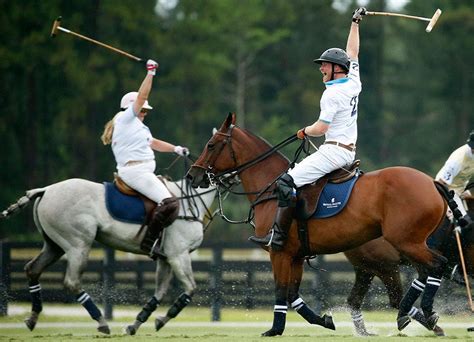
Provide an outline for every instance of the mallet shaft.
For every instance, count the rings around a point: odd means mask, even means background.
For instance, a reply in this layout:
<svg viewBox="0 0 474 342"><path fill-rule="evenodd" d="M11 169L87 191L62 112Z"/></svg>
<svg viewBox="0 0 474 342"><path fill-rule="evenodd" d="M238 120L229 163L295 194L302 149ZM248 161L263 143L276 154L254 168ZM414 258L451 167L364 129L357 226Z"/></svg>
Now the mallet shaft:
<svg viewBox="0 0 474 342"><path fill-rule="evenodd" d="M466 286L467 296L471 311L474 312L474 309L472 297L470 288L469 279L467 275L466 266L464 261L464 257L462 247L459 230L455 230L455 234L459 253L462 268L463 272L464 279Z"/></svg>
<svg viewBox="0 0 474 342"><path fill-rule="evenodd" d="M368 15L375 15L390 16L394 16L408 18L420 20L429 22L432 19L430 18L423 17L408 15L399 13L381 12L369 12L369 11L365 13Z"/></svg>
<svg viewBox="0 0 474 342"><path fill-rule="evenodd" d="M51 33L51 37L54 37L56 35L57 31L61 31L75 36L106 48L128 57L136 61L140 62L144 62L144 60L138 57L119 49L91 38L88 37L59 26L61 21L61 17L58 17L58 19L54 21Z"/></svg>

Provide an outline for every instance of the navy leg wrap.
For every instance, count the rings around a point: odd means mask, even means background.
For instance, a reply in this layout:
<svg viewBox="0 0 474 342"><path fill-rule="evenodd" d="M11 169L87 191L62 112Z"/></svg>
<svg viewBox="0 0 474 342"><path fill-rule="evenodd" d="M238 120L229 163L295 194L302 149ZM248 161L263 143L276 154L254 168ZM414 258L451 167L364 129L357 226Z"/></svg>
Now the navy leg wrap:
<svg viewBox="0 0 474 342"><path fill-rule="evenodd" d="M159 302L154 295L145 305L141 311L137 316L136 320L142 323L146 322L149 317L156 309L159 304Z"/></svg>
<svg viewBox="0 0 474 342"><path fill-rule="evenodd" d="M425 284L421 281L419 279L415 279L412 283L409 289L403 298L400 303L399 314L399 316L407 315L410 311L411 310L413 305L425 288Z"/></svg>
<svg viewBox="0 0 474 342"><path fill-rule="evenodd" d="M434 298L441 284L441 278L429 277L427 279L426 285L421 301L420 305L425 317L430 317L433 312L433 306Z"/></svg>
<svg viewBox="0 0 474 342"><path fill-rule="evenodd" d="M42 303L41 286L37 280L33 281L30 281L29 285L29 289L32 305L32 312L41 313L42 309Z"/></svg>
<svg viewBox="0 0 474 342"><path fill-rule="evenodd" d="M82 291L76 298L79 303L87 310L91 317L93 319L97 321L102 317L102 315L100 311L91 298L85 291Z"/></svg>
<svg viewBox="0 0 474 342"><path fill-rule="evenodd" d="M167 313L167 316L171 318L175 318L182 310L185 307L190 303L192 298L188 295L186 293L182 293L178 298L173 304L170 308Z"/></svg>
<svg viewBox="0 0 474 342"><path fill-rule="evenodd" d="M292 308L308 322L312 324L324 325L324 320L319 316L312 310L311 310L303 300L302 298L298 298L297 300L293 301L293 303L291 303Z"/></svg>
<svg viewBox="0 0 474 342"><path fill-rule="evenodd" d="M272 330L279 332L283 332L285 328L286 320L286 316L288 308L286 301L278 300L277 299L274 308L274 318L273 323Z"/></svg>

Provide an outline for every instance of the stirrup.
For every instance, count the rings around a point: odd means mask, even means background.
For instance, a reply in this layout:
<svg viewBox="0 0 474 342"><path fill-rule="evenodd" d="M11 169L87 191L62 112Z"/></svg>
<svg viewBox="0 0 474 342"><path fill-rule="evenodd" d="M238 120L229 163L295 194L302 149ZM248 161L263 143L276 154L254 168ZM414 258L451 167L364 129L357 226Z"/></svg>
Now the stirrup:
<svg viewBox="0 0 474 342"><path fill-rule="evenodd" d="M149 257L153 259L153 260L157 260L156 259L159 255L160 254L159 251L156 251L155 253L155 248L156 248L158 244L160 239L157 238L151 248L150 247Z"/></svg>
<svg viewBox="0 0 474 342"><path fill-rule="evenodd" d="M249 237L249 240L261 246L263 246L270 247L273 240L274 235L274 231L272 228L271 230L268 234L263 237L259 238L254 236ZM268 243L266 240L269 235Z"/></svg>

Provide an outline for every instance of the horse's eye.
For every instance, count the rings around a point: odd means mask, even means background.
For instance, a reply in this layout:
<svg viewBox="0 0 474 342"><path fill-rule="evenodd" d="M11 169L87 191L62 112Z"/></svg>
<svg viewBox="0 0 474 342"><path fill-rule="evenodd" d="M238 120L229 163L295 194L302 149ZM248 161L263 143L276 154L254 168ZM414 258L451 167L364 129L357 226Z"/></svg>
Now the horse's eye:
<svg viewBox="0 0 474 342"><path fill-rule="evenodd" d="M215 145L213 142L209 142L207 145L207 149L210 150L214 149Z"/></svg>

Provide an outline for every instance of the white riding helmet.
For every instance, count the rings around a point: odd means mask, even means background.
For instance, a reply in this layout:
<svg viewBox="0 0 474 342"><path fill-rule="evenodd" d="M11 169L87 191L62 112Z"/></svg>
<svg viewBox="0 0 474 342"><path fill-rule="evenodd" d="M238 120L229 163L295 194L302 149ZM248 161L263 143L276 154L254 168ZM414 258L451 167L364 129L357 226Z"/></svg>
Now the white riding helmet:
<svg viewBox="0 0 474 342"><path fill-rule="evenodd" d="M129 107L136 99L138 95L138 92L129 92L123 96L120 103L120 107L121 109L125 109ZM148 101L145 101L144 106L143 104L142 108L150 110L154 108L149 105Z"/></svg>

